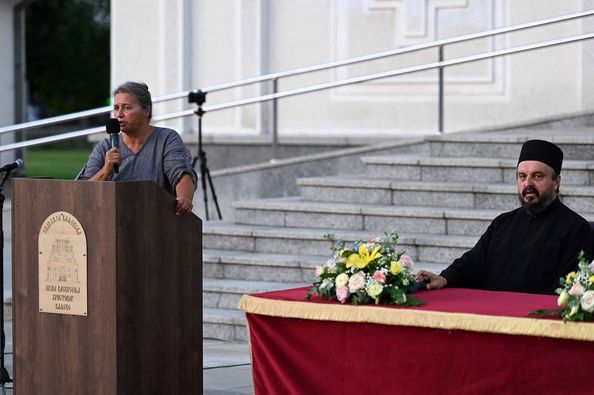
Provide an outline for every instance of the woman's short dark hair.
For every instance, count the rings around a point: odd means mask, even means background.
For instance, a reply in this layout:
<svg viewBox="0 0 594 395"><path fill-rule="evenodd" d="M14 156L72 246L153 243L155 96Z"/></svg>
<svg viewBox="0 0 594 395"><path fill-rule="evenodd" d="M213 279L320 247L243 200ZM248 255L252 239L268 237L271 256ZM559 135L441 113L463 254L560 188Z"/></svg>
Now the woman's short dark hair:
<svg viewBox="0 0 594 395"><path fill-rule="evenodd" d="M114 96L120 93L127 93L135 97L142 109L146 110L147 108L149 111L148 120L150 121L152 117L152 100L150 92L148 87L145 83L129 81L122 84L115 89L113 93Z"/></svg>

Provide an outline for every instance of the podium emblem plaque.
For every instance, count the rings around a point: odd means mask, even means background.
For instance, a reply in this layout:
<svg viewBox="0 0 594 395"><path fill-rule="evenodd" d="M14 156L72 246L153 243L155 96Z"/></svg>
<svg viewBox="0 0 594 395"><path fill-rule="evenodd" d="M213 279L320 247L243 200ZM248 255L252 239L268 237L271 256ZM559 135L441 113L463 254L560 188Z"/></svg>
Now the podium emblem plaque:
<svg viewBox="0 0 594 395"><path fill-rule="evenodd" d="M88 311L87 307L87 242L84 230L79 221L70 213L63 211L59 211L48 216L44 221L39 232L39 249L38 253L39 279L39 312L86 316Z"/></svg>

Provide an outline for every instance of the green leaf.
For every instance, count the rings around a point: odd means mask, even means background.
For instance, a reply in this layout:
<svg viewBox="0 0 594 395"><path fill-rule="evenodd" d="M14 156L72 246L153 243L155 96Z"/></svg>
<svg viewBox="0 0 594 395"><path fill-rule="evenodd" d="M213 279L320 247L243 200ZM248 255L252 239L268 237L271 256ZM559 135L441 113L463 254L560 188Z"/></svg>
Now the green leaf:
<svg viewBox="0 0 594 395"><path fill-rule="evenodd" d="M406 306L416 306L423 305L424 303L423 301L413 296L410 296L410 294L407 298Z"/></svg>
<svg viewBox="0 0 594 395"><path fill-rule="evenodd" d="M528 313L528 316L532 316L540 318L561 318L564 310L564 308L556 308L552 309L544 309L532 311Z"/></svg>

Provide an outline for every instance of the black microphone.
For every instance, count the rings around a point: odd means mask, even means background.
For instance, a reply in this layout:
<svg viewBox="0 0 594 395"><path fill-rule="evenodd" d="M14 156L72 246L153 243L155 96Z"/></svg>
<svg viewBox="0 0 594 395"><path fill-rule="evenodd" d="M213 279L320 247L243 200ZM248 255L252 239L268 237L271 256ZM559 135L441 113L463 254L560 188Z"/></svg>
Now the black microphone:
<svg viewBox="0 0 594 395"><path fill-rule="evenodd" d="M17 168L21 168L24 166L24 162L20 159L17 159L17 160L4 166L0 168L0 173L7 172L11 171Z"/></svg>
<svg viewBox="0 0 594 395"><path fill-rule="evenodd" d="M119 149L119 140L118 135L120 132L120 125L118 120L114 118L110 118L106 125L106 132L109 134L110 138L111 149L114 147ZM119 167L116 163L113 167L115 173L117 174L119 171Z"/></svg>

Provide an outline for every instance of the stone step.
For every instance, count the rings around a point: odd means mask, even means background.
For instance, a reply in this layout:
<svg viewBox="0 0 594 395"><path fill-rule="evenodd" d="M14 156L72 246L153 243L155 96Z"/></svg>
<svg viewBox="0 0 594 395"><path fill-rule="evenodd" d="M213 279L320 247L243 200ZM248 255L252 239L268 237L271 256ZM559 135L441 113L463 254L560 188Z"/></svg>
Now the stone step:
<svg viewBox="0 0 594 395"><path fill-rule="evenodd" d="M208 249L203 251L203 276L205 280L220 279L273 282L280 288L298 284L311 284L316 280L315 273L315 267L324 264L332 254L329 250L325 255L317 256L287 255L259 253L240 251L229 251ZM414 268L440 272L447 265L443 263L417 263ZM273 287L265 283L261 285L254 284L253 287L266 290ZM228 284L223 282L225 292L234 286L232 281Z"/></svg>
<svg viewBox="0 0 594 395"><path fill-rule="evenodd" d="M517 186L504 183L430 183L419 181L399 181L383 178L373 179L361 177L355 177L333 176L335 177L302 178L297 181L301 195L304 200L361 204L366 203L401 206L449 207L454 208L508 210L518 207ZM560 195L563 202L571 208L582 214L589 213L594 213L594 186L562 186Z"/></svg>
<svg viewBox="0 0 594 395"><path fill-rule="evenodd" d="M305 201L300 198L277 198L252 201L242 201L233 203L235 223L246 225L261 225L281 227L307 227L329 229L344 229L375 232L382 234L387 229L394 228L403 233L420 233L454 235L479 235L483 233L489 224L503 210L480 210L414 206L391 206L376 204L368 204L334 203Z"/></svg>
<svg viewBox="0 0 594 395"><path fill-rule="evenodd" d="M214 279L239 279L253 281L271 281L287 283L311 283L314 279L314 266L324 264L330 255L329 251L326 257L305 255L288 255L268 253L256 253L241 251L204 249L203 254L203 277Z"/></svg>
<svg viewBox="0 0 594 395"><path fill-rule="evenodd" d="M423 157L407 155L405 156L375 156L365 157L361 159L366 166L366 174L371 177L391 178L400 180L434 182L475 182L508 183L512 185L516 185L516 177L517 159L503 159L479 157ZM562 186L571 185L585 185L590 186L594 184L594 161L588 161L564 160L562 174Z"/></svg>
<svg viewBox="0 0 594 395"><path fill-rule="evenodd" d="M207 338L234 341L248 342L248 337L246 323L245 313L237 309L229 309L203 308L203 338Z"/></svg>
<svg viewBox="0 0 594 395"><path fill-rule="evenodd" d="M236 309L242 295L247 294L258 293L283 289L301 287L309 284L305 282L300 283L284 282L252 281L248 280L203 278L203 307L225 309Z"/></svg>
<svg viewBox="0 0 594 395"><path fill-rule="evenodd" d="M203 248L208 249L249 252L254 253L272 253L288 255L310 255L329 256L331 244L324 236L329 233L327 229L303 228L284 228L264 226L251 226L220 223L205 223L203 230ZM478 236L433 235L420 233L416 234L400 234L399 242L400 250L406 252L414 261L425 262L429 264L448 264L461 255L476 243ZM374 238L384 234L380 232L336 230L334 234L337 239L349 242Z"/></svg>
<svg viewBox="0 0 594 395"><path fill-rule="evenodd" d="M585 128L581 130L566 130L561 133L555 130L528 129L505 132L470 134L462 133L439 136L429 136L425 139L430 145L429 149L431 156L462 157L508 158L517 160L523 143L530 139L542 139L550 141L556 144L562 149L567 160L594 160L594 128Z"/></svg>

